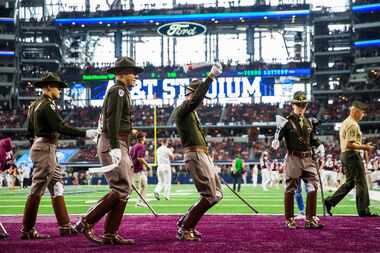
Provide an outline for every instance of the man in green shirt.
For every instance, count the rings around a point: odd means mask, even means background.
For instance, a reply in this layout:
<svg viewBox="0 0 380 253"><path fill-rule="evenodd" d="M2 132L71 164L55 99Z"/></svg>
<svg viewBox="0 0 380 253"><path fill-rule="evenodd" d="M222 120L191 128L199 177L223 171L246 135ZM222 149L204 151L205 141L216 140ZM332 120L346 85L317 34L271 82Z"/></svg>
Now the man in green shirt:
<svg viewBox="0 0 380 253"><path fill-rule="evenodd" d="M41 97L31 104L28 111L27 126L29 137L32 143L30 156L34 166L32 180L31 190L26 202L25 207L21 232L21 239L25 240L40 239L49 239L48 235L39 234L35 228L37 214L41 198L47 187L51 195L52 204L59 227L59 231L61 236L76 234L70 222L63 195L63 181L61 168L58 166L57 161L56 153L59 135L62 134L80 137L94 138L97 134L96 130L88 130L86 131L69 126L59 115L54 101L60 97L61 89L67 88L66 83L62 82L56 74L49 73L39 81L34 84L35 87L42 88L43 93Z"/></svg>
<svg viewBox="0 0 380 253"><path fill-rule="evenodd" d="M205 133L200 123L196 109L202 102L214 78L222 73L222 68L220 64L214 64L205 81L195 80L187 87L188 91L185 101L181 105L176 108L176 116L175 120L178 133L181 139L184 151L185 168L189 171L196 187L201 196L200 200L190 208L186 214L180 218L177 224L178 229L177 234L177 238L181 240L196 241L200 240L201 234L195 228L202 216L223 197L220 181L212 160L209 154Z"/></svg>
<svg viewBox="0 0 380 253"><path fill-rule="evenodd" d="M341 152L340 159L346 169L346 182L338 188L336 192L325 200L325 205L328 213L332 216L331 208L336 206L355 186L356 188L356 202L358 215L362 217L371 216L378 216L370 212L369 207L370 202L369 197L368 188L365 176L365 168L360 153L360 151L368 152L373 151L375 147L370 143L362 144L362 134L358 122L363 118L368 106L360 101L353 101L350 114L343 122L339 132Z"/></svg>
<svg viewBox="0 0 380 253"><path fill-rule="evenodd" d="M236 188L236 183L237 185L237 191L240 192L241 186L241 185L243 178L242 178L244 166L244 162L240 157L240 155L236 155L236 158L233 160L232 165L232 175L234 180L233 183L233 189L235 192Z"/></svg>
<svg viewBox="0 0 380 253"><path fill-rule="evenodd" d="M134 60L128 57L122 57L117 60L114 67L107 71L116 75L116 84L112 87L108 91L103 102L101 132L98 143L97 152L102 166L116 165L111 171L105 172L105 176L109 184L111 191L102 198L95 207L91 208L85 216L77 223L75 228L79 231L84 233L87 239L100 244L123 245L128 245L136 243L131 239L124 239L117 233L129 198L132 190L133 165L129 153L129 147L128 142L130 136L136 134L132 129L132 102L129 90L136 85L137 74L144 70L140 67L136 66ZM104 234L102 238L96 237L93 229L96 223L107 214L104 226Z"/></svg>

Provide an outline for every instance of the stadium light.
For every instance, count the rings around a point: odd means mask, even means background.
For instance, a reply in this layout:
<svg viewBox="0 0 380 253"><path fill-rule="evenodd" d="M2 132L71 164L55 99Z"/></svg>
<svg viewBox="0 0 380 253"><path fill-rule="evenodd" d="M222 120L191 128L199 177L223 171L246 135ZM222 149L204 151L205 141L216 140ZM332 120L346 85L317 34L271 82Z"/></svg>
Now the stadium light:
<svg viewBox="0 0 380 253"><path fill-rule="evenodd" d="M244 12L222 13L193 14L171 15L159 15L137 16L130 16L108 17L84 18L59 18L54 20L55 25L67 25L73 22L77 24L102 24L99 22L103 22L111 24L124 23L134 24L141 23L170 22L191 21L228 20L232 20L239 21L241 17L245 20L253 19L272 18L287 18L295 16L310 16L310 10L297 10L293 11L280 11L258 12Z"/></svg>

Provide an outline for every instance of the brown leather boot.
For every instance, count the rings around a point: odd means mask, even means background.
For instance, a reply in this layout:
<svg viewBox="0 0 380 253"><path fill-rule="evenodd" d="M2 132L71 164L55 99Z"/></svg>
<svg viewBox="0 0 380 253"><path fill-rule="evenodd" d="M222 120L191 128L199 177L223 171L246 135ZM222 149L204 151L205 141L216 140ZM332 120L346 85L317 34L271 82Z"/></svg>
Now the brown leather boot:
<svg viewBox="0 0 380 253"><path fill-rule="evenodd" d="M296 223L294 219L294 193L290 192L285 192L284 200L284 204L286 223L287 228L291 229L295 229L297 228Z"/></svg>
<svg viewBox="0 0 380 253"><path fill-rule="evenodd" d="M317 219L316 214L316 208L317 202L316 204L317 198L317 193L316 191L312 191L307 194L306 214L305 227L307 229L320 229L324 227L324 225L319 223L319 219Z"/></svg>
<svg viewBox="0 0 380 253"><path fill-rule="evenodd" d="M186 216L184 215L185 216L181 216L179 220L177 222L177 231L182 227L183 221ZM202 233L197 230L194 227L193 231L195 235L201 238L202 237Z"/></svg>
<svg viewBox="0 0 380 253"><path fill-rule="evenodd" d="M201 233L200 232L195 230L195 227L201 218L207 211L208 210L218 202L211 203L207 198L202 197L199 201L192 206L184 216L184 217L179 220L177 224L178 228L177 233L177 238L181 240L199 241L201 237Z"/></svg>
<svg viewBox="0 0 380 253"><path fill-rule="evenodd" d="M177 232L177 239L181 240L190 241L200 241L201 239L201 237L196 235L194 232L194 229L185 229L182 227L180 227Z"/></svg>
<svg viewBox="0 0 380 253"><path fill-rule="evenodd" d="M120 236L117 232L121 223L124 212L127 202L127 200L119 200L119 201L109 213L107 214L106 219L104 226L104 230L105 232L103 238L103 244L120 245L130 245L135 244L135 241L131 239L125 239Z"/></svg>
<svg viewBox="0 0 380 253"><path fill-rule="evenodd" d="M21 237L19 237L23 240L32 240L45 239L49 239L50 237L49 235L39 234L35 228L34 228L37 216L39 206L41 198L41 196L31 195L29 195L25 205L24 213L23 218L23 222L21 232Z"/></svg>
<svg viewBox="0 0 380 253"><path fill-rule="evenodd" d="M66 236L75 235L78 233L73 227L70 221L66 206L65 201L63 196L55 196L57 197L52 197L52 204L59 227L59 230L60 236Z"/></svg>
<svg viewBox="0 0 380 253"><path fill-rule="evenodd" d="M9 236L5 228L2 224L1 222L0 224L0 240L2 240L8 238Z"/></svg>
<svg viewBox="0 0 380 253"><path fill-rule="evenodd" d="M80 219L75 226L74 229L79 232L84 233L87 239L94 242L98 243L103 244L103 240L96 237L93 228L96 223L107 213L114 208L117 203L119 202L120 198L119 194L113 191L111 191L101 199L96 206L90 209L86 216Z"/></svg>

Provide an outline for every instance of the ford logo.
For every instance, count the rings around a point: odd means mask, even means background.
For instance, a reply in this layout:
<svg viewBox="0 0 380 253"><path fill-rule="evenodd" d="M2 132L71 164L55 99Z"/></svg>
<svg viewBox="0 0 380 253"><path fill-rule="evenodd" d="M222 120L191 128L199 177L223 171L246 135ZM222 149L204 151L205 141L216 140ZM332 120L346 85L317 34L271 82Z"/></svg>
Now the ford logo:
<svg viewBox="0 0 380 253"><path fill-rule="evenodd" d="M205 33L207 28L203 25L197 23L189 22L174 22L176 23L171 23L165 24L159 27L158 27L157 31L160 35L178 37L186 37L193 36Z"/></svg>

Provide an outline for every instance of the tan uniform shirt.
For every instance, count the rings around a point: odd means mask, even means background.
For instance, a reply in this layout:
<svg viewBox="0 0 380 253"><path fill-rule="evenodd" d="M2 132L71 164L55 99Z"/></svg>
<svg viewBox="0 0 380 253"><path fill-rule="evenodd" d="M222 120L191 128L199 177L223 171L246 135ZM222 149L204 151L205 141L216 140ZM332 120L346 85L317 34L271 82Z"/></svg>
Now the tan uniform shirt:
<svg viewBox="0 0 380 253"><path fill-rule="evenodd" d="M354 120L351 116L348 116L342 123L342 127L341 125L339 136L340 134L340 143L341 151L342 153L350 150L352 150L347 148L347 144L350 142L353 142L360 145L362 144L362 134L359 127L358 122Z"/></svg>

